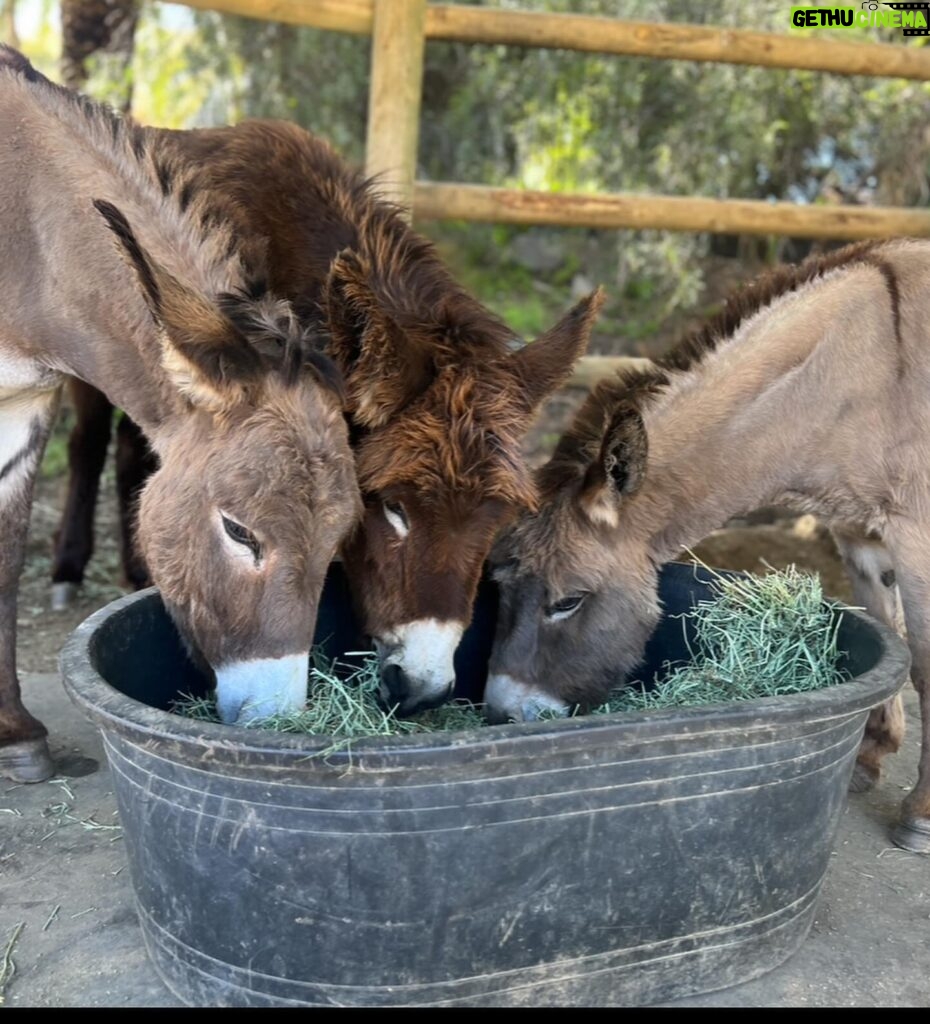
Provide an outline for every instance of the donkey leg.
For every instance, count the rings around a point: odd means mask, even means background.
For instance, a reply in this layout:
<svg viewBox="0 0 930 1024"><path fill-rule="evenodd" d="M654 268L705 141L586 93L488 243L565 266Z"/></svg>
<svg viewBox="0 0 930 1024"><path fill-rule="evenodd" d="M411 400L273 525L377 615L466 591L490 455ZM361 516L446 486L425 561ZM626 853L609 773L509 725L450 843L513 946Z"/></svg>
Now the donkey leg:
<svg viewBox="0 0 930 1024"><path fill-rule="evenodd" d="M50 777L54 771L46 740L47 732L43 724L29 713L23 705L16 670L16 611L18 582L24 560L30 509L35 478L57 407L60 389L51 392L15 397L0 404L0 776L19 782L37 782Z"/></svg>
<svg viewBox="0 0 930 1024"><path fill-rule="evenodd" d="M139 427L123 412L117 427L116 477L121 533L121 554L124 573L127 584L136 590L150 585L149 573L136 543L136 522L138 498L147 479L158 467L157 459Z"/></svg>
<svg viewBox="0 0 930 1024"><path fill-rule="evenodd" d="M76 419L68 442L69 474L66 502L54 544L52 571L52 608L59 611L68 606L83 579L85 568L92 555L94 539L94 515L100 480L110 439L113 408L106 396L90 385L73 378L69 383Z"/></svg>
<svg viewBox="0 0 930 1024"><path fill-rule="evenodd" d="M928 552L929 536L910 525L907 532L894 539L894 554L912 660L911 680L919 696L921 719L921 744L917 784L903 801L901 819L892 833L892 840L899 847L914 852L930 854L930 556Z"/></svg>
<svg viewBox="0 0 930 1024"><path fill-rule="evenodd" d="M881 541L867 538L863 533L834 528L833 535L852 585L855 603L862 606L871 615L891 628L902 632L898 604L895 572L890 554ZM856 793L868 791L876 785L881 775L881 762L888 754L897 752L904 738L905 722L901 696L896 695L872 710L867 721L849 791Z"/></svg>

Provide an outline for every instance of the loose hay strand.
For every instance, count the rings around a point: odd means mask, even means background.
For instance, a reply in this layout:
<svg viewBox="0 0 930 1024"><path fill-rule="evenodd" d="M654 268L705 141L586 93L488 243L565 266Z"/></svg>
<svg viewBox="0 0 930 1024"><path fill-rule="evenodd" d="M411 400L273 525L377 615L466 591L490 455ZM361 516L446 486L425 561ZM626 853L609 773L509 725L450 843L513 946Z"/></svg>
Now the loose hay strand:
<svg viewBox="0 0 930 1024"><path fill-rule="evenodd" d="M19 922L14 927L0 960L0 1005L5 1004L5 995L6 989L16 972L16 966L12 956L13 949L21 933L25 926L25 922Z"/></svg>
<svg viewBox="0 0 930 1024"><path fill-rule="evenodd" d="M57 916L61 908L61 904L57 904L47 919L43 926L41 930L45 932L55 919Z"/></svg>

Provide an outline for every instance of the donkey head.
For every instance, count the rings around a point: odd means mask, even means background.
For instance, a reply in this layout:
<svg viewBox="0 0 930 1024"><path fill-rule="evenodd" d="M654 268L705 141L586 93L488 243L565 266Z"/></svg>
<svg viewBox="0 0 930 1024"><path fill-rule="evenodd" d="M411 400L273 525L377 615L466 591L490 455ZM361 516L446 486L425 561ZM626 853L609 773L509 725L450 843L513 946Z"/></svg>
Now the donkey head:
<svg viewBox="0 0 930 1024"><path fill-rule="evenodd" d="M541 511L525 516L500 537L490 558L500 590L498 621L485 695L491 721L531 720L544 710L567 714L573 705L588 706L601 702L641 660L645 645L660 617L657 568L651 557L654 519L641 494L647 463L647 438L640 411L624 386L609 382L598 387L582 408L548 464L539 471ZM639 395L662 382L659 376L641 386Z"/></svg>
<svg viewBox="0 0 930 1024"><path fill-rule="evenodd" d="M229 294L209 297L171 275L142 249L122 214L108 203L97 204L135 273L160 336L162 377L170 412L151 437L162 466L147 482L140 504L139 543L154 581L193 655L215 672L220 715L228 723L303 706L306 695L308 657L326 568L361 509L342 411L337 372L330 362L312 351L287 304L267 297Z"/></svg>
<svg viewBox="0 0 930 1024"><path fill-rule="evenodd" d="M354 253L343 252L332 266L325 297L332 352L346 380L348 411L355 435L356 466L364 504L363 520L341 549L357 608L382 662L381 700L405 714L444 702L454 686L453 655L468 621L484 561L499 530L520 512L535 506L535 490L521 459L520 445L538 404L567 378L576 359L583 351L602 298L599 292L578 304L560 323L532 344L515 352L486 335L487 323L465 313L475 307L457 292L440 295L432 309L410 312Z"/></svg>

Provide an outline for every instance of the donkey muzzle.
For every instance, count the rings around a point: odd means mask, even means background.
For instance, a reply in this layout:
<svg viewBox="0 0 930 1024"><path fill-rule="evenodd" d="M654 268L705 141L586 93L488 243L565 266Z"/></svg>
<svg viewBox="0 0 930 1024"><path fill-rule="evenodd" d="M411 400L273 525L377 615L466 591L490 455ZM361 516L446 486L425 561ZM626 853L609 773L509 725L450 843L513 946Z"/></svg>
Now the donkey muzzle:
<svg viewBox="0 0 930 1024"><path fill-rule="evenodd" d="M496 673L489 675L485 690L486 713L490 724L503 724L511 721L515 722L534 721L547 717L568 717L572 706L532 685L518 680L506 674Z"/></svg>
<svg viewBox="0 0 930 1024"><path fill-rule="evenodd" d="M454 689L454 679L440 690L423 693L420 689L413 686L411 680L398 664L388 664L382 670L382 679L379 691L379 700L386 709L397 708L397 713L403 717L439 706L451 697Z"/></svg>
<svg viewBox="0 0 930 1024"><path fill-rule="evenodd" d="M309 655L307 652L278 658L261 658L238 661L215 669L218 713L224 723L243 725L255 720L298 711L304 707L307 699Z"/></svg>
<svg viewBox="0 0 930 1024"><path fill-rule="evenodd" d="M379 696L382 703L386 708L397 707L399 715L407 715L441 705L451 697L455 683L454 654L465 628L461 622L423 619L403 624L374 640L381 661L382 679Z"/></svg>

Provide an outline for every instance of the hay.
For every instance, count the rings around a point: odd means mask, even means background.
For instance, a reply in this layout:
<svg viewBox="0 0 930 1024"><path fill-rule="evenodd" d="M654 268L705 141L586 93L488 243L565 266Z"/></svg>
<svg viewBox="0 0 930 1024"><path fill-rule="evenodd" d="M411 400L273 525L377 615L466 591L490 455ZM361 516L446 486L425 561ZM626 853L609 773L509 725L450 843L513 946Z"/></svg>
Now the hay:
<svg viewBox="0 0 930 1024"><path fill-rule="evenodd" d="M852 676L838 665L842 654L837 647L837 635L841 619L824 599L820 579L790 566L782 571L773 571L764 576L728 578L715 574L711 586L713 596L698 603L689 615L696 631L694 646L688 645L692 661L672 667L663 680L652 689L638 681L616 692L607 703L595 709L595 713L647 710L722 703L806 692L845 682Z"/></svg>
<svg viewBox="0 0 930 1024"><path fill-rule="evenodd" d="M4 1005L6 989L16 973L17 968L13 958L13 950L21 932L25 926L25 922L19 922L14 926L10 937L0 958L0 1005Z"/></svg>
<svg viewBox="0 0 930 1024"><path fill-rule="evenodd" d="M689 663L664 666L668 675L654 687L637 680L614 693L608 701L590 711L595 714L724 703L812 690L846 681L851 675L839 667L837 632L841 617L825 602L819 578L790 567L786 570L730 579L715 574L711 583L712 597L699 602L689 614L696 636ZM367 653L360 667L350 666L312 651L307 705L297 713L254 719L246 727L333 737L335 741L321 755L346 747L356 738L452 731L487 726L482 707L458 700L409 719L398 719L395 707L385 711L376 700L380 681L378 658ZM214 698L183 695L172 705L172 711L195 720L219 722ZM543 713L543 719L561 716Z"/></svg>
<svg viewBox="0 0 930 1024"><path fill-rule="evenodd" d="M378 703L377 695L380 683L380 671L378 657L367 652L361 667L348 666L337 659L327 659L314 648L312 652L307 703L303 709L293 713L253 719L244 724L249 728L334 737L336 741L321 754L325 755L349 745L351 740L366 737L462 730L487 724L480 708L465 701L455 701L408 719L401 719L396 716L397 707L386 710ZM220 722L213 694L199 699L183 694L172 706L172 711L197 720Z"/></svg>

